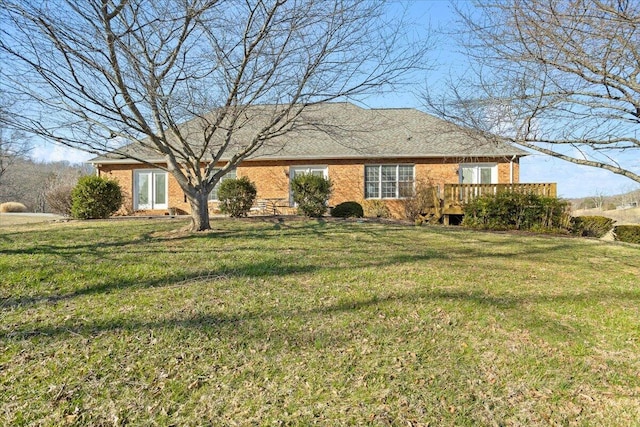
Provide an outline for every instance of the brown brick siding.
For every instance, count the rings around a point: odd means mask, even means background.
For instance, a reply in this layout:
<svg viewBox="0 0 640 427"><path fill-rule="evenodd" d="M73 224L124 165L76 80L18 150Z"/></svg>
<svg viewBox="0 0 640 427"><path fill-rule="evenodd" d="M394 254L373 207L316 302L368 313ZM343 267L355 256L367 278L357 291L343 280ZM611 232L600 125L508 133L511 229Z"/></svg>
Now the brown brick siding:
<svg viewBox="0 0 640 427"><path fill-rule="evenodd" d="M333 183L333 193L329 201L332 206L345 201L356 201L360 203L364 202L364 164L415 164L415 179L429 182L442 187L445 183L458 183L459 163L478 163L489 162L496 163L496 159L475 159L468 161L461 159L453 159L438 158L436 159L387 159L383 161L369 160L285 161L252 161L242 163L237 169L237 177L246 176L257 185L257 199L281 199L284 203L289 197L289 168L293 166L327 166L329 177ZM150 169L141 165L100 165L99 175L118 180L125 195L125 203L120 211L121 214L163 214L167 211L133 211L133 169ZM190 212L189 204L185 200L184 194L173 176L169 175L169 206L174 207L186 213ZM498 162L498 183L510 183L511 167L508 159L503 159ZM396 200L384 200L395 217L402 217L404 213L402 201ZM513 163L513 183L519 183L519 164L516 159ZM215 212L217 208L216 203L210 203L211 213Z"/></svg>

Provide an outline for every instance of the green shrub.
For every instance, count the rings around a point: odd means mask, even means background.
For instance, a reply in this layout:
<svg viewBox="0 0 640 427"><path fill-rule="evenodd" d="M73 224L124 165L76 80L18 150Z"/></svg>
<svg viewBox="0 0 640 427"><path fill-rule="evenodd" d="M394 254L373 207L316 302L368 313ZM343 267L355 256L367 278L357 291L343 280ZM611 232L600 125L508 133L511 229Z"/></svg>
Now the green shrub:
<svg viewBox="0 0 640 427"><path fill-rule="evenodd" d="M633 243L640 244L640 225L620 225L615 227L614 232L615 230L616 240L629 243Z"/></svg>
<svg viewBox="0 0 640 427"><path fill-rule="evenodd" d="M383 200L377 199L370 199L364 201L363 206L364 212L364 216L374 218L389 218L391 215L390 211L387 205Z"/></svg>
<svg viewBox="0 0 640 427"><path fill-rule="evenodd" d="M354 217L357 218L362 218L364 215L363 207L358 203L354 201L349 201L338 204L331 211L331 216L335 217L344 218Z"/></svg>
<svg viewBox="0 0 640 427"><path fill-rule="evenodd" d="M16 202L6 202L1 204L0 205L0 212L3 213L22 213L27 212L27 208L24 204Z"/></svg>
<svg viewBox="0 0 640 427"><path fill-rule="evenodd" d="M615 221L613 219L602 216L581 216L572 218L572 233L580 236L601 238L612 229Z"/></svg>
<svg viewBox="0 0 640 427"><path fill-rule="evenodd" d="M121 190L118 182L100 177L96 176L84 176L79 179L77 184L72 191L72 200L71 213L74 218L85 219L106 218L113 214L120 208L123 199Z"/></svg>
<svg viewBox="0 0 640 427"><path fill-rule="evenodd" d="M218 190L219 205L221 212L228 214L232 217L242 217L247 216L255 200L257 193L255 184L245 177L234 179L227 179L222 181Z"/></svg>
<svg viewBox="0 0 640 427"><path fill-rule="evenodd" d="M570 226L569 206L568 202L554 198L546 197L533 194L507 191L503 191L493 195L484 195L473 200L463 207L464 217L462 224L469 227L496 230L520 230L566 232Z"/></svg>
<svg viewBox="0 0 640 427"><path fill-rule="evenodd" d="M298 206L298 212L303 215L310 217L320 217L327 211L327 202L331 194L332 186L330 180L323 178L325 177L309 174L303 174L295 176L291 183L294 201Z"/></svg>

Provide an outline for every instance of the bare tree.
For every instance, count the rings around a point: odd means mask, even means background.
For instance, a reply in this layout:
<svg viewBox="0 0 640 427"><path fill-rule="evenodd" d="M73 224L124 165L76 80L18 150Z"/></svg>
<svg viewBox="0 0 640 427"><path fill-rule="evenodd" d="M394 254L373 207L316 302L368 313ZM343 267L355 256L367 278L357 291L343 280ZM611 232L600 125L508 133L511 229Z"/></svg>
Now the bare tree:
<svg viewBox="0 0 640 427"><path fill-rule="evenodd" d="M638 163L640 118L640 2L627 0L495 0L490 2L478 0L472 8L457 8L463 28L462 42L472 64L466 77L452 79L442 92L427 91L425 99L429 110L440 116L482 132L494 133L524 147L577 164L602 168L640 183L640 168Z"/></svg>
<svg viewBox="0 0 640 427"><path fill-rule="evenodd" d="M174 176L191 205L193 230L210 229L207 196L220 178L266 143L294 128L308 106L342 97L385 90L400 82L407 72L422 66L427 43L411 43L405 21L386 19L384 4L363 0L163 0L105 0L38 2L2 1L0 53L9 66L4 72L4 86L31 107L15 120L13 125L59 143L97 153L112 152L143 162L139 151L119 148L123 141L132 141L164 158L167 166L159 165ZM237 138L239 129L257 128L249 138ZM225 153L230 159L220 170L215 167Z"/></svg>
<svg viewBox="0 0 640 427"><path fill-rule="evenodd" d="M9 105L3 96L0 108L0 185L2 185L3 177L11 166L18 160L27 156L31 148L28 139L25 134L17 131L13 131L6 126L7 119L10 113Z"/></svg>

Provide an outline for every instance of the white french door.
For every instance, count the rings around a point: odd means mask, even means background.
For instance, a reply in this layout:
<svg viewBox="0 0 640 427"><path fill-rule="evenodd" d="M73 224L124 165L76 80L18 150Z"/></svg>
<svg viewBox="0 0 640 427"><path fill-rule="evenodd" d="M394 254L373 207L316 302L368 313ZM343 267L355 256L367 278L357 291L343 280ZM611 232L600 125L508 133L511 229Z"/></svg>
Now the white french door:
<svg viewBox="0 0 640 427"><path fill-rule="evenodd" d="M168 185L167 172L159 170L137 170L134 174L134 210L141 210L164 209L168 209Z"/></svg>
<svg viewBox="0 0 640 427"><path fill-rule="evenodd" d="M460 167L460 183L465 184L492 184L497 183L497 164L462 164Z"/></svg>

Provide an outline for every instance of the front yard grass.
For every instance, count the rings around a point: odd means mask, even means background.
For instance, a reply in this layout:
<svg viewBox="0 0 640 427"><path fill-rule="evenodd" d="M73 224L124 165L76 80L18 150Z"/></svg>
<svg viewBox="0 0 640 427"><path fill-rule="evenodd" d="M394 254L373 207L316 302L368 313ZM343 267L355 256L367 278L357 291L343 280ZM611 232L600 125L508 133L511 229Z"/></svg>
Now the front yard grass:
<svg viewBox="0 0 640 427"><path fill-rule="evenodd" d="M640 406L640 247L573 238L475 232L458 229L401 226L366 222L259 219L230 221L215 219L212 232L197 234L184 233L185 221L104 221L33 225L0 230L0 425L385 425L402 426L451 425L638 425Z"/></svg>

